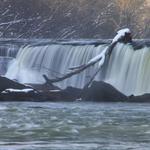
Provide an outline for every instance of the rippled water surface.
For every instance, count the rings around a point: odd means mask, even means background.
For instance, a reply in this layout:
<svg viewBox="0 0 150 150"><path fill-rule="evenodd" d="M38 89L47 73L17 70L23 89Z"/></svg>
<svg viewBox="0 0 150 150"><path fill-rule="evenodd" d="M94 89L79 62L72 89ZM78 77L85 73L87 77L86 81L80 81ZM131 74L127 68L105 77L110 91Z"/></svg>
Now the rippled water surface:
<svg viewBox="0 0 150 150"><path fill-rule="evenodd" d="M139 104L117 103L50 103L20 103L16 102L12 103L6 102L8 103L0 103L0 150L134 150L149 150L150 146L150 104Z"/></svg>

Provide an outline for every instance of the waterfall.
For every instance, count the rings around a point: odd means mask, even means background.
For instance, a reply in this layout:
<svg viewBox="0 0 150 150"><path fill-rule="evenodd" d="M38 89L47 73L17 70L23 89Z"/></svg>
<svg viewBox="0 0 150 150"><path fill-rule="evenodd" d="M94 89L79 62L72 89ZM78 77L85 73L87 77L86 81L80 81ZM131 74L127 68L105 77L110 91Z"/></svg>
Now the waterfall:
<svg viewBox="0 0 150 150"><path fill-rule="evenodd" d="M0 47L0 75L4 75L6 72L7 71L9 62L11 62L11 61L16 55L19 49L19 47L15 45L11 44L1 44Z"/></svg>
<svg viewBox="0 0 150 150"><path fill-rule="evenodd" d="M134 50L131 45L118 44L113 51L108 64L107 68L107 72L105 77L105 81L113 85L118 89L127 95L129 95L133 94L138 95L146 93L150 93L150 48L146 47L143 48L139 50Z"/></svg>
<svg viewBox="0 0 150 150"><path fill-rule="evenodd" d="M11 44L7 44L9 45L0 45L0 56L7 57L15 57L18 51L19 47L15 45Z"/></svg>
<svg viewBox="0 0 150 150"><path fill-rule="evenodd" d="M54 78L59 77L68 72L70 67L76 66L87 63L90 59L99 54L106 48L107 44L96 46L93 44L74 45L68 44L63 45L61 44L50 44L52 45L38 46L30 46L22 47L19 51L16 58L11 64L5 76L11 79L16 79L20 82L25 83L43 83L45 82L42 76L45 73L50 79ZM96 76L95 80L102 80L111 84L126 95L130 95L133 94L137 95L145 93L150 92L150 47L145 47L139 50L134 50L132 46L128 44L124 44L118 43L114 49L109 59L104 65L100 73ZM83 87L89 80L91 76L95 73L98 64L92 67L81 73L61 82L55 85L62 87L60 88L64 88L67 86Z"/></svg>
<svg viewBox="0 0 150 150"><path fill-rule="evenodd" d="M42 74L46 74L49 78L55 78L62 75L67 73L71 67L86 63L87 62L92 58L98 54L104 49L105 45L100 46L96 47L93 45L83 45L77 46L67 45L63 45L53 44L55 45L28 47L21 48L18 54L16 59L10 66L6 76L12 79L16 79L23 83L43 83L44 81ZM64 88L69 85L69 86L82 87L87 83L90 77L94 72L95 69L91 68L91 69L85 71L78 76L78 75L57 84L57 85Z"/></svg>

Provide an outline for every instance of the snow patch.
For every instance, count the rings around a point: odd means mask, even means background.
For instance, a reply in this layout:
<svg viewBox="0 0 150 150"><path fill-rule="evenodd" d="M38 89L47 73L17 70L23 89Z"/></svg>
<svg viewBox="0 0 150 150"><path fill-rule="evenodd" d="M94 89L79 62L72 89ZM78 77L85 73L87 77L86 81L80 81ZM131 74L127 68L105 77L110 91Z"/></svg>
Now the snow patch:
<svg viewBox="0 0 150 150"><path fill-rule="evenodd" d="M17 93L23 93L36 92L32 89L14 89L8 88L10 89L6 89L6 90L2 92L3 94L8 93L14 93L12 92Z"/></svg>
<svg viewBox="0 0 150 150"><path fill-rule="evenodd" d="M60 92L62 90L48 90L51 92Z"/></svg>
<svg viewBox="0 0 150 150"><path fill-rule="evenodd" d="M131 33L130 29L126 28L118 31L116 36L114 38L112 42L113 43L117 42L118 40L124 36L125 36L125 33Z"/></svg>

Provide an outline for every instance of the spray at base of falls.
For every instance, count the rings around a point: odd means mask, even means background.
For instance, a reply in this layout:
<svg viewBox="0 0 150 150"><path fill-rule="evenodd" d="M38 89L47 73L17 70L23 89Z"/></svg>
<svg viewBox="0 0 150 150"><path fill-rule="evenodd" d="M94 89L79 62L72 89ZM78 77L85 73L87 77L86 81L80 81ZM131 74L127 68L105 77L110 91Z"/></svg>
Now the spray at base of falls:
<svg viewBox="0 0 150 150"><path fill-rule="evenodd" d="M27 46L20 49L16 58L10 66L5 76L11 79L16 79L22 83L43 83L45 82L42 76L45 73L50 79L55 78L62 75L67 73L69 68L73 66L78 66L86 63L91 59L102 52L108 45L101 45L96 47L93 45L66 45L52 44L54 45L40 46L33 46L35 47ZM134 51L131 45L118 43L113 50L109 60L105 63L102 69L96 77L95 80L102 80L111 84L126 95L130 95L132 94L139 95L145 93L150 93L150 68L149 70L150 64L150 48L146 47L136 51ZM98 67L98 63L95 66L88 69L78 75L73 76L69 79L63 81L56 84L62 88L64 88L67 86L73 86L82 88L88 81Z"/></svg>

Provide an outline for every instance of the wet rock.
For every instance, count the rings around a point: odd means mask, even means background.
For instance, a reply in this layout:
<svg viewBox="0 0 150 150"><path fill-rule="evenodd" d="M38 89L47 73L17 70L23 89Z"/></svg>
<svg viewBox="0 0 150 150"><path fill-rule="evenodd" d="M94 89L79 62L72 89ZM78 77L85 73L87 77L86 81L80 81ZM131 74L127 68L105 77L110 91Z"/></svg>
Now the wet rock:
<svg viewBox="0 0 150 150"><path fill-rule="evenodd" d="M0 76L0 101L50 101L54 102L59 101L65 101L70 102L75 101L78 99L82 99L83 101L104 102L133 102L131 103L138 102L142 103L146 102L150 103L150 94L148 93L143 95L137 96L132 95L128 97L123 94L111 85L102 81L94 81L90 87L82 89L80 89L72 87L67 87L67 88L63 90L59 88L54 86L49 87L49 86L45 84L39 85L33 85L33 88L29 86L24 85Z"/></svg>
<svg viewBox="0 0 150 150"><path fill-rule="evenodd" d="M146 94L145 94L137 96L132 95L128 97L128 102L132 102L132 103L136 102L141 103L149 103L150 101L150 94L148 93Z"/></svg>
<svg viewBox="0 0 150 150"><path fill-rule="evenodd" d="M129 33L125 33L125 36L121 37L123 38L120 38L119 42L122 42L126 44L127 43L132 43L132 35L129 31Z"/></svg>
<svg viewBox="0 0 150 150"><path fill-rule="evenodd" d="M78 88L71 87L67 87L66 89L60 91L60 92L62 99L64 99L66 101L74 101L80 98L81 98L81 97L83 90Z"/></svg>
<svg viewBox="0 0 150 150"><path fill-rule="evenodd" d="M0 92L4 91L5 90L10 88L17 89L22 89L29 88L29 87L23 84L21 84L12 80L9 79L5 77L0 76Z"/></svg>
<svg viewBox="0 0 150 150"><path fill-rule="evenodd" d="M86 89L84 89L83 100L88 101L86 100L90 101L103 102L123 102L127 101L127 96L126 96L120 92L111 85L107 83L101 81L99 82L94 81L90 87Z"/></svg>

